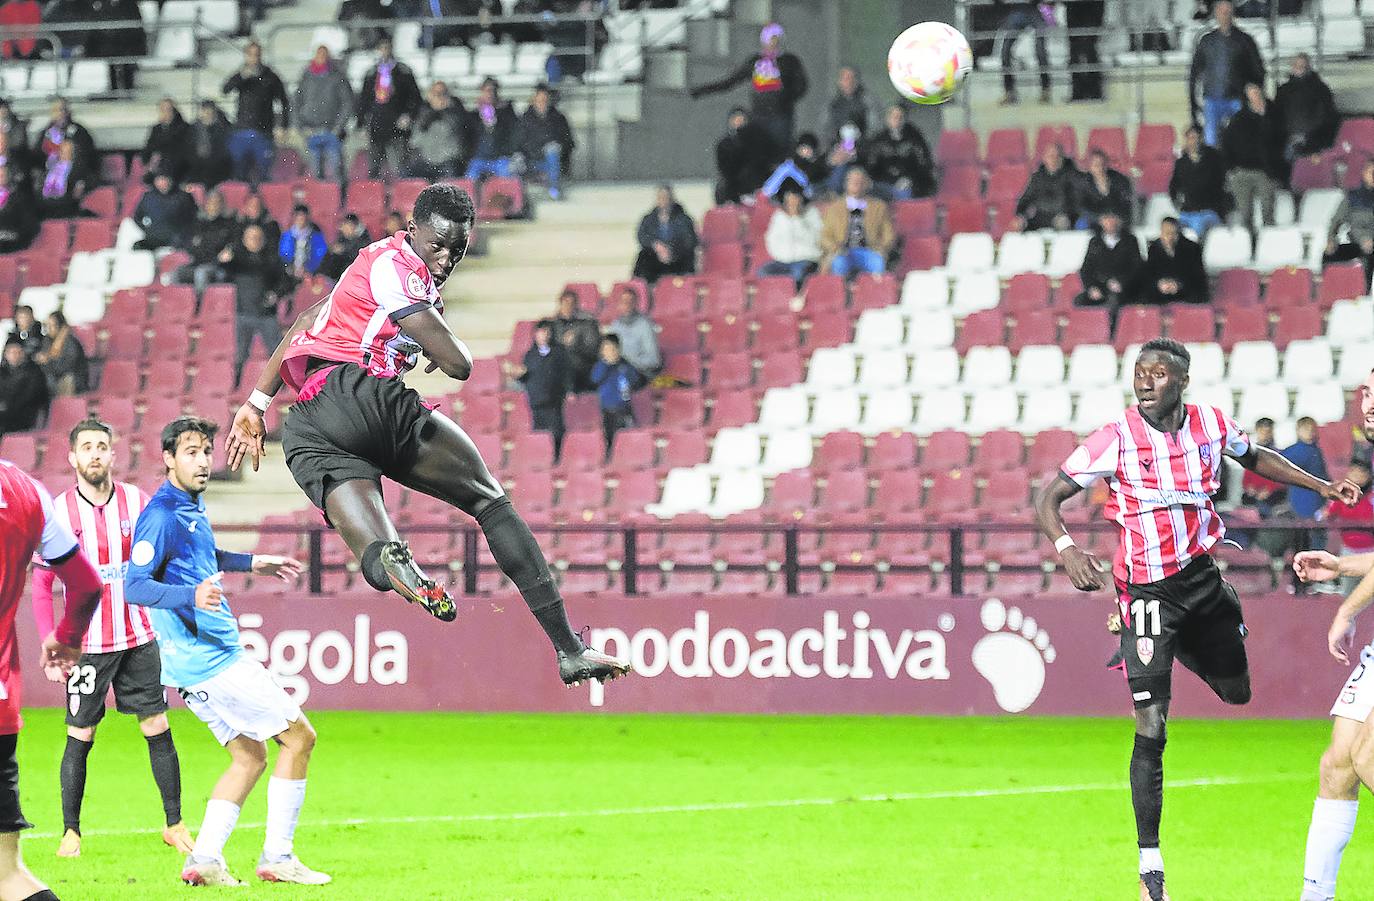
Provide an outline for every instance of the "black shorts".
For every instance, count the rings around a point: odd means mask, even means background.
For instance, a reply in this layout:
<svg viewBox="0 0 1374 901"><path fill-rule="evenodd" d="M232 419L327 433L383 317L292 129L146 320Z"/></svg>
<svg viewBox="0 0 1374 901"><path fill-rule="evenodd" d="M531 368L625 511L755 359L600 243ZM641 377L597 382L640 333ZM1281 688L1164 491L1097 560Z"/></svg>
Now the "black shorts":
<svg viewBox="0 0 1374 901"><path fill-rule="evenodd" d="M317 395L292 407L283 428L283 448L286 462L298 485L321 512L328 493L340 483L358 478L378 482L383 475L396 480L413 466L428 428L431 413L417 392L407 387L401 379L376 378L357 365L343 364L332 369Z"/></svg>
<svg viewBox="0 0 1374 901"><path fill-rule="evenodd" d="M0 735L0 833L10 833L32 828L32 824L25 819L21 811L18 783L17 742L17 734Z"/></svg>
<svg viewBox="0 0 1374 901"><path fill-rule="evenodd" d="M166 712L168 708L165 689L161 680L162 673L160 655L156 642L151 641L133 648L116 652L83 654L77 666L72 669L67 681L68 702L66 722L70 727L87 728L96 726L105 715L107 694L113 685L116 708L120 713L144 717Z"/></svg>
<svg viewBox="0 0 1374 901"><path fill-rule="evenodd" d="M1203 679L1239 677L1249 671L1244 643L1246 633L1241 606L1235 590L1223 579L1212 557L1205 555L1189 563L1183 570L1158 582L1127 585L1130 607L1121 634L1121 652L1136 708L1170 699L1173 663L1176 658Z"/></svg>

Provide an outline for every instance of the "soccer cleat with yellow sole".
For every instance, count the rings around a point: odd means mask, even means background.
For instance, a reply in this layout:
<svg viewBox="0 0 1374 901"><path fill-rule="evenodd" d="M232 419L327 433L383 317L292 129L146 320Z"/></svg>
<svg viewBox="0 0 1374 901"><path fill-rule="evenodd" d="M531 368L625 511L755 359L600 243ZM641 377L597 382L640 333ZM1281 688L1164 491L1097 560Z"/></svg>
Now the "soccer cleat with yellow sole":
<svg viewBox="0 0 1374 901"><path fill-rule="evenodd" d="M62 836L59 846L56 852L57 856L70 858L79 857L81 853L81 835L72 829L67 829Z"/></svg>
<svg viewBox="0 0 1374 901"><path fill-rule="evenodd" d="M162 832L162 839L166 845L184 854L191 854L194 847L194 840L184 822L179 822L165 828Z"/></svg>
<svg viewBox="0 0 1374 901"><path fill-rule="evenodd" d="M436 618L444 622L452 622L456 617L456 605L445 589L422 572L405 542L391 541L381 550L380 561L395 591L411 603L418 604Z"/></svg>

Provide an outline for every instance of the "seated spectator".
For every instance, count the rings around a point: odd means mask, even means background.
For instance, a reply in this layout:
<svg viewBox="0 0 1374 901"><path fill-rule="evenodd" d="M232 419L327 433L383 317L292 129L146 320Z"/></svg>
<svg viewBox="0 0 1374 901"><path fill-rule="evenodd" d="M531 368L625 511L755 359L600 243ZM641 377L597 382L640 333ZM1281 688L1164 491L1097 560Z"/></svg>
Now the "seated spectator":
<svg viewBox="0 0 1374 901"><path fill-rule="evenodd" d="M1015 229L1023 231L1044 229L1069 230L1078 217L1075 186L1077 171L1071 161L1066 160L1061 147L1050 143L1043 151L1041 164L1032 174L1016 206Z"/></svg>
<svg viewBox="0 0 1374 901"><path fill-rule="evenodd" d="M1242 505L1256 510L1262 519L1268 519L1286 498L1286 486L1268 479L1248 469L1243 476L1241 500ZM1258 446L1274 449L1274 420L1268 417L1262 417L1256 421L1252 438Z"/></svg>
<svg viewBox="0 0 1374 901"><path fill-rule="evenodd" d="M566 118L553 102L550 90L546 85L538 85L535 90L528 108L520 119L516 144L525 159L527 170L541 174L544 178L551 200L561 200L561 187L563 174L570 164L572 151L575 145L571 128Z"/></svg>
<svg viewBox="0 0 1374 901"><path fill-rule="evenodd" d="M1318 432L1315 420L1305 416L1297 420L1297 441L1281 451L1283 457L1318 478L1325 480L1330 479L1321 448L1317 442ZM1324 500L1318 492L1305 488L1289 486L1286 499L1295 517L1306 520L1315 519L1324 506ZM1323 546L1325 542L1325 530L1299 530L1297 550L1307 550Z"/></svg>
<svg viewBox="0 0 1374 901"><path fill-rule="evenodd" d="M860 149L859 143L861 135L857 126L851 123L841 126L838 139L832 146L823 161L828 172L824 187L831 193L838 195L843 193L845 177L851 168L860 163L859 157Z"/></svg>
<svg viewBox="0 0 1374 901"><path fill-rule="evenodd" d="M59 157L60 148L66 144L71 144L69 159L77 182L93 182L97 173L98 162L94 141L87 129L72 119L70 107L65 99L58 98L52 104L50 121L36 137L32 155L40 166L48 166Z"/></svg>
<svg viewBox="0 0 1374 901"><path fill-rule="evenodd" d="M11 139L11 133L0 129L0 165L9 169L12 181L16 184L22 183L26 185L29 183L29 159L27 149L20 141Z"/></svg>
<svg viewBox="0 0 1374 901"><path fill-rule="evenodd" d="M1277 88L1274 107L1285 133L1284 156L1289 164L1300 156L1316 154L1331 147L1334 143L1339 124L1339 118L1331 90L1311 66L1310 56L1306 53L1297 53L1291 62L1289 79Z"/></svg>
<svg viewBox="0 0 1374 901"><path fill-rule="evenodd" d="M8 144L15 153L19 153L21 149L27 154L28 142L27 121L16 116L8 100L0 96L0 131L8 140Z"/></svg>
<svg viewBox="0 0 1374 901"><path fill-rule="evenodd" d="M241 229L239 224L226 208L223 196L218 190L211 190L206 197L205 204L192 229L185 248L192 260L177 269L174 278L177 283L194 285L198 296L202 295L209 284L225 280L218 259L221 252L230 247L239 239Z"/></svg>
<svg viewBox="0 0 1374 901"><path fill-rule="evenodd" d="M8 165L0 165L0 254L21 251L29 248L39 231L38 212L27 182L12 180Z"/></svg>
<svg viewBox="0 0 1374 901"><path fill-rule="evenodd" d="M633 392L643 387L647 382L644 375L622 358L619 338L612 333L602 337L600 348L600 358L593 367L590 378L597 391L601 409L606 457L610 455L615 434L622 429L635 427L636 422L631 402Z"/></svg>
<svg viewBox="0 0 1374 901"><path fill-rule="evenodd" d="M151 173L158 170L167 170L178 183L185 181L189 170L191 145L190 136L191 127L184 119L171 98L164 98L159 102L157 122L150 130L144 146L139 156L149 174L147 178L151 182Z"/></svg>
<svg viewBox="0 0 1374 901"><path fill-rule="evenodd" d="M841 132L847 124L857 130L856 139L861 140L878 127L877 117L858 72L853 66L842 66L838 71L836 92L829 103L820 131L827 147L832 147L841 142Z"/></svg>
<svg viewBox="0 0 1374 901"><path fill-rule="evenodd" d="M318 268L317 273L337 282L342 274L364 248L373 241L366 228L355 213L350 212L344 216L340 224L339 234Z"/></svg>
<svg viewBox="0 0 1374 901"><path fill-rule="evenodd" d="M633 275L652 284L664 275L686 275L695 271L698 238L694 223L674 197L671 186L665 184L658 186L655 207L642 218L637 229L637 238L640 248L633 270Z"/></svg>
<svg viewBox="0 0 1374 901"><path fill-rule="evenodd" d="M446 82L434 81L426 92L426 102L417 116L411 132L409 153L402 169L404 176L438 180L458 177L463 170L466 147L466 126L467 114L461 102L452 97Z"/></svg>
<svg viewBox="0 0 1374 901"><path fill-rule="evenodd" d="M506 373L522 384L526 392L531 411L533 430L550 432L553 441L555 461L559 459L565 431L564 404L573 380L571 359L566 349L553 339L553 321L546 319L538 322L534 331L533 344L524 356L522 364L507 364Z"/></svg>
<svg viewBox="0 0 1374 901"><path fill-rule="evenodd" d="M209 190L228 178L231 173L232 162L229 152L231 127L227 118L217 104L210 100L202 100L198 107L196 120L190 127L187 149L187 182L203 184Z"/></svg>
<svg viewBox="0 0 1374 901"><path fill-rule="evenodd" d="M821 253L822 218L817 208L808 205L800 190L793 187L782 194L782 209L775 212L769 222L764 238L765 247L771 259L759 268L758 275L765 276L790 275L799 291L804 280L818 269Z"/></svg>
<svg viewBox="0 0 1374 901"><path fill-rule="evenodd" d="M655 324L648 315L640 311L637 294L631 287L623 287L617 300L619 316L606 328L606 334L612 334L618 337L622 354L628 363L650 380L663 370L663 361Z"/></svg>
<svg viewBox="0 0 1374 901"><path fill-rule="evenodd" d="M1371 472L1368 466L1354 464L1346 471L1345 480L1352 482L1364 492L1354 506L1347 506L1343 501L1333 500L1327 505L1323 519L1339 527L1340 557L1374 552L1374 500L1368 493L1371 482ZM1361 577L1343 576L1341 580L1341 593L1348 596L1359 582Z"/></svg>
<svg viewBox="0 0 1374 901"><path fill-rule="evenodd" d="M897 241L890 210L885 202L869 194L870 183L867 173L857 166L850 169L845 178L845 195L840 201L831 205L822 216L821 249L826 256L821 267L837 275L848 277L863 272L878 274L885 272L887 260Z"/></svg>
<svg viewBox="0 0 1374 901"><path fill-rule="evenodd" d="M322 180L333 179L342 184L346 182L346 171L343 161L343 144L354 105L353 93L343 68L331 59L329 48L321 44L316 49L312 59L300 76L295 93L295 126L305 137L306 147L311 157L315 177Z"/></svg>
<svg viewBox="0 0 1374 901"><path fill-rule="evenodd" d="M250 226L257 225L263 230L264 238L270 247L278 249L282 234L281 227L266 209L260 194L250 193L245 199L236 218L239 228L239 239Z"/></svg>
<svg viewBox="0 0 1374 901"><path fill-rule="evenodd" d="M1228 165L1227 188L1235 201L1237 222L1254 232L1254 204L1258 200L1264 225L1273 226L1276 193L1284 173L1282 124L1271 109L1260 85L1248 84L1245 90L1245 106L1228 121L1222 135L1222 154Z"/></svg>
<svg viewBox="0 0 1374 901"><path fill-rule="evenodd" d="M826 187L831 173L828 164L819 154L819 145L815 135L808 132L800 135L791 156L776 167L761 189L771 199L776 200L780 192L784 192L792 185L809 199L818 191Z"/></svg>
<svg viewBox="0 0 1374 901"><path fill-rule="evenodd" d="M1324 262L1338 262L1359 259L1364 265L1367 281L1374 269L1374 158L1365 162L1362 169L1360 186L1348 191L1330 220L1326 242ZM1338 241L1343 230L1347 236L1344 242Z"/></svg>
<svg viewBox="0 0 1374 901"><path fill-rule="evenodd" d="M133 245L135 249L148 250L182 246L188 239L196 222L198 211L195 201L188 192L178 187L169 171L160 170L153 173L152 186L143 193L131 217L143 232L143 237Z"/></svg>
<svg viewBox="0 0 1374 901"><path fill-rule="evenodd" d="M1202 303L1209 301L1209 284L1203 264L1201 246L1182 234L1179 221L1171 216L1161 221L1160 237L1150 243L1141 277L1141 302L1163 304L1179 302Z"/></svg>
<svg viewBox="0 0 1374 901"><path fill-rule="evenodd" d="M1075 223L1075 228L1082 230L1096 227L1099 219L1109 209L1125 222L1131 222L1136 193L1130 179L1119 171L1110 168L1107 155L1099 149L1094 149L1089 156L1088 169L1077 174L1075 204L1080 214Z"/></svg>
<svg viewBox="0 0 1374 901"><path fill-rule="evenodd" d="M1108 211L1099 219L1099 230L1090 240L1080 272L1084 291L1074 300L1077 306L1107 306L1112 313L1113 329L1117 307L1135 301L1137 280L1141 267L1139 246L1133 234L1124 229L1122 219L1112 211Z"/></svg>
<svg viewBox="0 0 1374 901"><path fill-rule="evenodd" d="M1233 202L1226 188L1226 164L1220 151L1204 143L1202 128L1192 125L1185 131L1183 151L1175 162L1168 189L1169 195L1179 213L1178 217L1182 225L1194 232L1200 242L1208 229L1219 224L1232 208Z"/></svg>
<svg viewBox="0 0 1374 901"><path fill-rule="evenodd" d="M26 304L21 304L15 308L12 328L6 338L6 342L17 342L21 344L26 357L31 357L40 351L44 342L44 334L41 326L37 321L32 307Z"/></svg>
<svg viewBox="0 0 1374 901"><path fill-rule="evenodd" d="M38 203L43 219L68 218L90 215L81 208L80 203L87 190L87 171L76 163L77 145L72 141L64 141L58 147L55 156L48 158L44 172Z"/></svg>
<svg viewBox="0 0 1374 901"><path fill-rule="evenodd" d="M593 386L588 378L597 358L601 334L598 321L593 315L581 310L576 292L565 290L559 297L557 315L552 321L552 340L564 347L568 351L572 374L571 388L579 392L592 390Z"/></svg>
<svg viewBox="0 0 1374 901"><path fill-rule="evenodd" d="M33 358L43 371L48 383L50 396L68 396L83 393L88 389L88 364L86 352L61 311L55 311L48 316L42 348Z"/></svg>
<svg viewBox="0 0 1374 901"><path fill-rule="evenodd" d="M236 383L241 377L244 365L250 353L254 335L260 336L267 351L272 352L281 341L282 332L278 319L280 298L292 290L292 282L279 256L268 246L263 228L252 223L244 231L240 242L220 253L219 261L236 290L236 334L235 375Z"/></svg>
<svg viewBox="0 0 1374 901"><path fill-rule="evenodd" d="M293 208L291 222L279 241L278 250L282 262L298 281L317 272L329 248L327 240L319 226L311 219L309 207L299 203Z"/></svg>
<svg viewBox="0 0 1374 901"><path fill-rule="evenodd" d="M5 343L0 363L0 435L33 429L47 413L50 401L47 381L40 366L31 359L21 342L12 338Z"/></svg>
<svg viewBox="0 0 1374 901"><path fill-rule="evenodd" d="M511 157L516 149L515 143L518 120L510 103L499 98L499 83L493 78L487 78L482 84L475 107L469 114L468 132L472 155L465 174L467 178L475 181L488 175L507 176L511 175Z"/></svg>
<svg viewBox="0 0 1374 901"><path fill-rule="evenodd" d="M764 182L767 160L768 136L750 124L747 112L741 107L735 107L729 113L726 133L716 142L715 151L717 177L713 198L717 205L736 204L752 196Z"/></svg>
<svg viewBox="0 0 1374 901"><path fill-rule="evenodd" d="M391 236L406 230L406 218L398 211L394 210L388 213L384 221L383 232L384 236Z"/></svg>
<svg viewBox="0 0 1374 901"><path fill-rule="evenodd" d="M891 104L884 113L884 128L871 134L860 146L860 156L873 181L873 193L886 200L931 196L935 191L934 161L928 144L920 130L907 120L906 106L902 104Z"/></svg>

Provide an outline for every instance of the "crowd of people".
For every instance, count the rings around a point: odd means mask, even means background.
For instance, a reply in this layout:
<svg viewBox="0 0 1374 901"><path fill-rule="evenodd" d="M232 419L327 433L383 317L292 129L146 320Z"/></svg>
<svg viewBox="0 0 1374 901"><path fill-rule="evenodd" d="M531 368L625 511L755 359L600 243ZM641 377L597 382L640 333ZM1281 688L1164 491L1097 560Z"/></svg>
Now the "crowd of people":
<svg viewBox="0 0 1374 901"><path fill-rule="evenodd" d="M12 328L4 338L3 353L0 357L0 435L32 429L45 419L52 397L76 395L87 390L89 375L87 352L60 311L55 311L42 323L38 322L31 307L22 304L15 309Z"/></svg>

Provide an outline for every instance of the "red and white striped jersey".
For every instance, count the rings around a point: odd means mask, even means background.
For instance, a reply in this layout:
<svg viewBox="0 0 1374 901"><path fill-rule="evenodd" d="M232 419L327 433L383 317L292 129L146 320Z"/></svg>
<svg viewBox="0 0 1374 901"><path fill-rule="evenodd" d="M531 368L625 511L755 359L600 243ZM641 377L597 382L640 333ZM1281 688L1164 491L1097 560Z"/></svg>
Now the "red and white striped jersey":
<svg viewBox="0 0 1374 901"><path fill-rule="evenodd" d="M1064 476L1084 488L1098 478L1106 478L1111 494L1103 513L1121 527L1119 548L1114 568L1119 579L1136 584L1157 582L1183 569L1189 562L1206 553L1224 536L1224 526L1210 498L1219 489L1223 455L1241 457L1251 450L1250 436L1216 407L1187 404L1181 429L1176 433L1161 432L1147 422L1136 405L1128 408L1119 419L1095 431L1070 455L1061 468Z"/></svg>
<svg viewBox="0 0 1374 901"><path fill-rule="evenodd" d="M145 607L126 603L124 596L124 579L131 549L134 524L148 501L147 495L134 485L115 481L111 497L104 505L96 506L82 496L75 485L58 495L54 504L56 517L76 536L84 553L95 567L104 586L102 600L83 641L82 651L86 653L107 653L137 647L154 640L155 635Z"/></svg>

